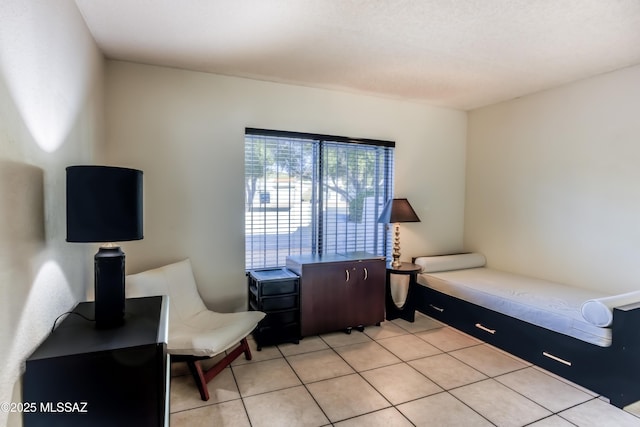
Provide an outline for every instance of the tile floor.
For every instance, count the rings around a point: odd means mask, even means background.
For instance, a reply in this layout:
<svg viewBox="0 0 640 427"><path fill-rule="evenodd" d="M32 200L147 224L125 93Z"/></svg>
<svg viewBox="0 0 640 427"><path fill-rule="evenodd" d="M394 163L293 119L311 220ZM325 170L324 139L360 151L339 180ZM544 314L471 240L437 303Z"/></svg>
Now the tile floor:
<svg viewBox="0 0 640 427"><path fill-rule="evenodd" d="M227 426L351 426L534 426L538 427L557 426L640 426L640 402L621 411L593 393L418 313L414 323L398 320L383 323L380 327L367 327L363 333L354 330L350 335L340 332L305 338L298 344L285 344L256 350L252 340L253 361L246 361L242 356L209 384L210 400L203 403L184 365L172 365L170 421L172 427Z"/></svg>

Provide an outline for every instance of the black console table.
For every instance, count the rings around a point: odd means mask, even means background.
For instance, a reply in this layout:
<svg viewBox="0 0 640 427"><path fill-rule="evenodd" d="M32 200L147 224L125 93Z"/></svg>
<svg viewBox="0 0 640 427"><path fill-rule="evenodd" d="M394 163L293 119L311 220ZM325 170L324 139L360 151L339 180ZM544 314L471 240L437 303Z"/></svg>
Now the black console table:
<svg viewBox="0 0 640 427"><path fill-rule="evenodd" d="M169 375L166 348L168 328L168 297L152 297L127 299L125 303L125 325L111 329L95 329L95 323L70 313L27 360L23 383L23 419L25 427L42 426L133 426L168 426ZM85 302L77 305L73 311L89 318L94 318L94 302Z"/></svg>

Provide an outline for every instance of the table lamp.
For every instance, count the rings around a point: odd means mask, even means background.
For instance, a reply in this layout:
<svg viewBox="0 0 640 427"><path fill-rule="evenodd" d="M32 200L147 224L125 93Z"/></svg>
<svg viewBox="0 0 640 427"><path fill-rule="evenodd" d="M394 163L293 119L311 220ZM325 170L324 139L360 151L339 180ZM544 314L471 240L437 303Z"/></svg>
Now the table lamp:
<svg viewBox="0 0 640 427"><path fill-rule="evenodd" d="M133 169L105 166L71 166L66 168L67 176L66 186L67 230L67 242L96 242L105 243L99 249L94 258L95 318L97 328L104 329L118 327L124 323L125 280L125 254L115 242L143 239L143 190L142 171Z"/></svg>
<svg viewBox="0 0 640 427"><path fill-rule="evenodd" d="M420 222L419 218L406 198L398 198L387 201L378 219L378 223L392 223L394 227L394 233L392 259L391 267L398 268L401 266L400 257L399 223L404 222Z"/></svg>

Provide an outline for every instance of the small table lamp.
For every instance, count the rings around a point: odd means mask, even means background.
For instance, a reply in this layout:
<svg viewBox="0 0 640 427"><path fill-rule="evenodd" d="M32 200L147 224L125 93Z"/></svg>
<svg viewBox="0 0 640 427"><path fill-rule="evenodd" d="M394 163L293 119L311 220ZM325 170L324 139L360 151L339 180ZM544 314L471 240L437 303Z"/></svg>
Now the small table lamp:
<svg viewBox="0 0 640 427"><path fill-rule="evenodd" d="M400 258L399 223L404 222L420 222L419 218L406 198L391 199L386 203L378 219L378 223L393 223L394 227L394 235L392 259L391 267L398 268L401 266Z"/></svg>
<svg viewBox="0 0 640 427"><path fill-rule="evenodd" d="M98 242L107 244L100 247L94 258L95 315L96 327L102 329L117 327L124 324L125 279L125 254L114 242L143 239L143 190L142 171L126 168L102 166L72 166L66 168L67 174L66 190L67 194L67 242Z"/></svg>

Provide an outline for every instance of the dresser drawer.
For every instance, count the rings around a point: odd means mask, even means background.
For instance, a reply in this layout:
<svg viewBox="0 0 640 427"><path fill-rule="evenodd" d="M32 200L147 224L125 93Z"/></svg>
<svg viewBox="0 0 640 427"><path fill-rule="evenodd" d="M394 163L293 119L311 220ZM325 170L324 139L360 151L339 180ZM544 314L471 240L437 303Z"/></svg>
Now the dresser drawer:
<svg viewBox="0 0 640 427"><path fill-rule="evenodd" d="M290 279L286 280L276 281L262 282L262 295L267 296L297 293L298 279Z"/></svg>
<svg viewBox="0 0 640 427"><path fill-rule="evenodd" d="M260 326L270 327L277 326L281 326L289 324L298 322L299 312L298 310L287 310L289 311L276 312L267 314L264 319L260 322Z"/></svg>
<svg viewBox="0 0 640 427"><path fill-rule="evenodd" d="M261 311L270 311L283 310L294 309L298 307L298 295L289 295L287 296L273 297L263 298L261 302Z"/></svg>
<svg viewBox="0 0 640 427"><path fill-rule="evenodd" d="M250 290L260 297L265 296L273 296L278 295L293 294L298 292L298 287L299 279L297 275L289 270L281 268L271 269L253 270L249 272L249 286Z"/></svg>
<svg viewBox="0 0 640 427"><path fill-rule="evenodd" d="M263 326L256 328L253 333L254 338L256 341L257 347L260 352L262 346L282 343L287 342L298 343L300 338L300 328L298 322L286 325L273 327L269 326Z"/></svg>

